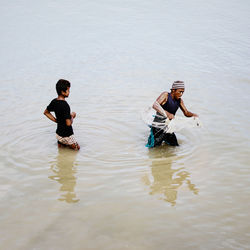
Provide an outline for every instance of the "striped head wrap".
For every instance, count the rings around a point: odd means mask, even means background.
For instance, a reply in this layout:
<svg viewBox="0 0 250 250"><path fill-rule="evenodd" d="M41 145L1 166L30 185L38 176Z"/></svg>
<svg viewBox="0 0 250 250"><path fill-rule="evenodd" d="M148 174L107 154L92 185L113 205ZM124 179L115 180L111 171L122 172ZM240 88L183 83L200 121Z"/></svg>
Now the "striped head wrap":
<svg viewBox="0 0 250 250"><path fill-rule="evenodd" d="M185 89L185 86L183 81L175 81L172 85L171 91L173 89Z"/></svg>

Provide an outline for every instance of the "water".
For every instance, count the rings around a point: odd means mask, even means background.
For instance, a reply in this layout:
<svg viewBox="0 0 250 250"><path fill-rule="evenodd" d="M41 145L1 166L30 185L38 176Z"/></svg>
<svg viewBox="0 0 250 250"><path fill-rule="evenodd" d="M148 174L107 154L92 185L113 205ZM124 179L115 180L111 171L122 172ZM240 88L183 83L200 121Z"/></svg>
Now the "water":
<svg viewBox="0 0 250 250"><path fill-rule="evenodd" d="M249 1L215 1L203 2L195 0L184 1L55 1L34 2L21 0L1 3L0 16L1 92L0 191L1 249L249 249L250 237L249 217L250 171L249 94L250 90L249 63L250 49L249 42L250 34ZM183 100L189 110L198 114L204 126L202 130L185 129L176 134L181 147L175 148L164 146L150 150L145 147L149 131L139 116L141 111L150 106L162 91L168 91L173 80L185 80L186 88ZM73 84L68 102L77 115L73 125L75 135L82 149L78 152L57 149L55 137L55 125L42 114L50 100L56 96L55 83L60 78L68 79Z"/></svg>

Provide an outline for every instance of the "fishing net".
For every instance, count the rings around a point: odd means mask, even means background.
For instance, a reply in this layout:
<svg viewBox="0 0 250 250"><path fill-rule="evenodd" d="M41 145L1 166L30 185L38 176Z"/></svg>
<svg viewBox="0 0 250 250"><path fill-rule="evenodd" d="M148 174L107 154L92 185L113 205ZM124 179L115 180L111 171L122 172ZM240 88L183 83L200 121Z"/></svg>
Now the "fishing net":
<svg viewBox="0 0 250 250"><path fill-rule="evenodd" d="M151 128L155 128L159 129L165 133L172 133L177 132L183 129L201 127L202 125L200 119L197 117L185 117L175 116L175 118L171 120L170 120L165 116L155 111L153 108L150 107L148 108L142 112L141 117L142 115L142 120Z"/></svg>

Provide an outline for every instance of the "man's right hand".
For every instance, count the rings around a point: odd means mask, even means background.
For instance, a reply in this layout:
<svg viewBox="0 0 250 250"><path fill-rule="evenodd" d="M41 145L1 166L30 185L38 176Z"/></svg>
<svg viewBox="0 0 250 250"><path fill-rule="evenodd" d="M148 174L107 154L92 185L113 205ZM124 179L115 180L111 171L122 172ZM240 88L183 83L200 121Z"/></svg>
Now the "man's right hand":
<svg viewBox="0 0 250 250"><path fill-rule="evenodd" d="M168 112L166 112L168 119L170 120L174 119L175 116L172 114Z"/></svg>

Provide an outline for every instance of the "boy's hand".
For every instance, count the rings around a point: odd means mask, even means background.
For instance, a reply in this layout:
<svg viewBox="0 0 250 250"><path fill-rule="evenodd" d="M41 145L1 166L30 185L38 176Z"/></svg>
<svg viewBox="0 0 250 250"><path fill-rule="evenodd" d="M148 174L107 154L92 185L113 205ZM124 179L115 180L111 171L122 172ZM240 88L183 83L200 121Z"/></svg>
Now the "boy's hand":
<svg viewBox="0 0 250 250"><path fill-rule="evenodd" d="M72 111L71 116L73 119L76 117L76 113L74 112L73 113Z"/></svg>
<svg viewBox="0 0 250 250"><path fill-rule="evenodd" d="M44 115L46 116L51 120L56 123L57 123L57 119L46 109L45 108Z"/></svg>

